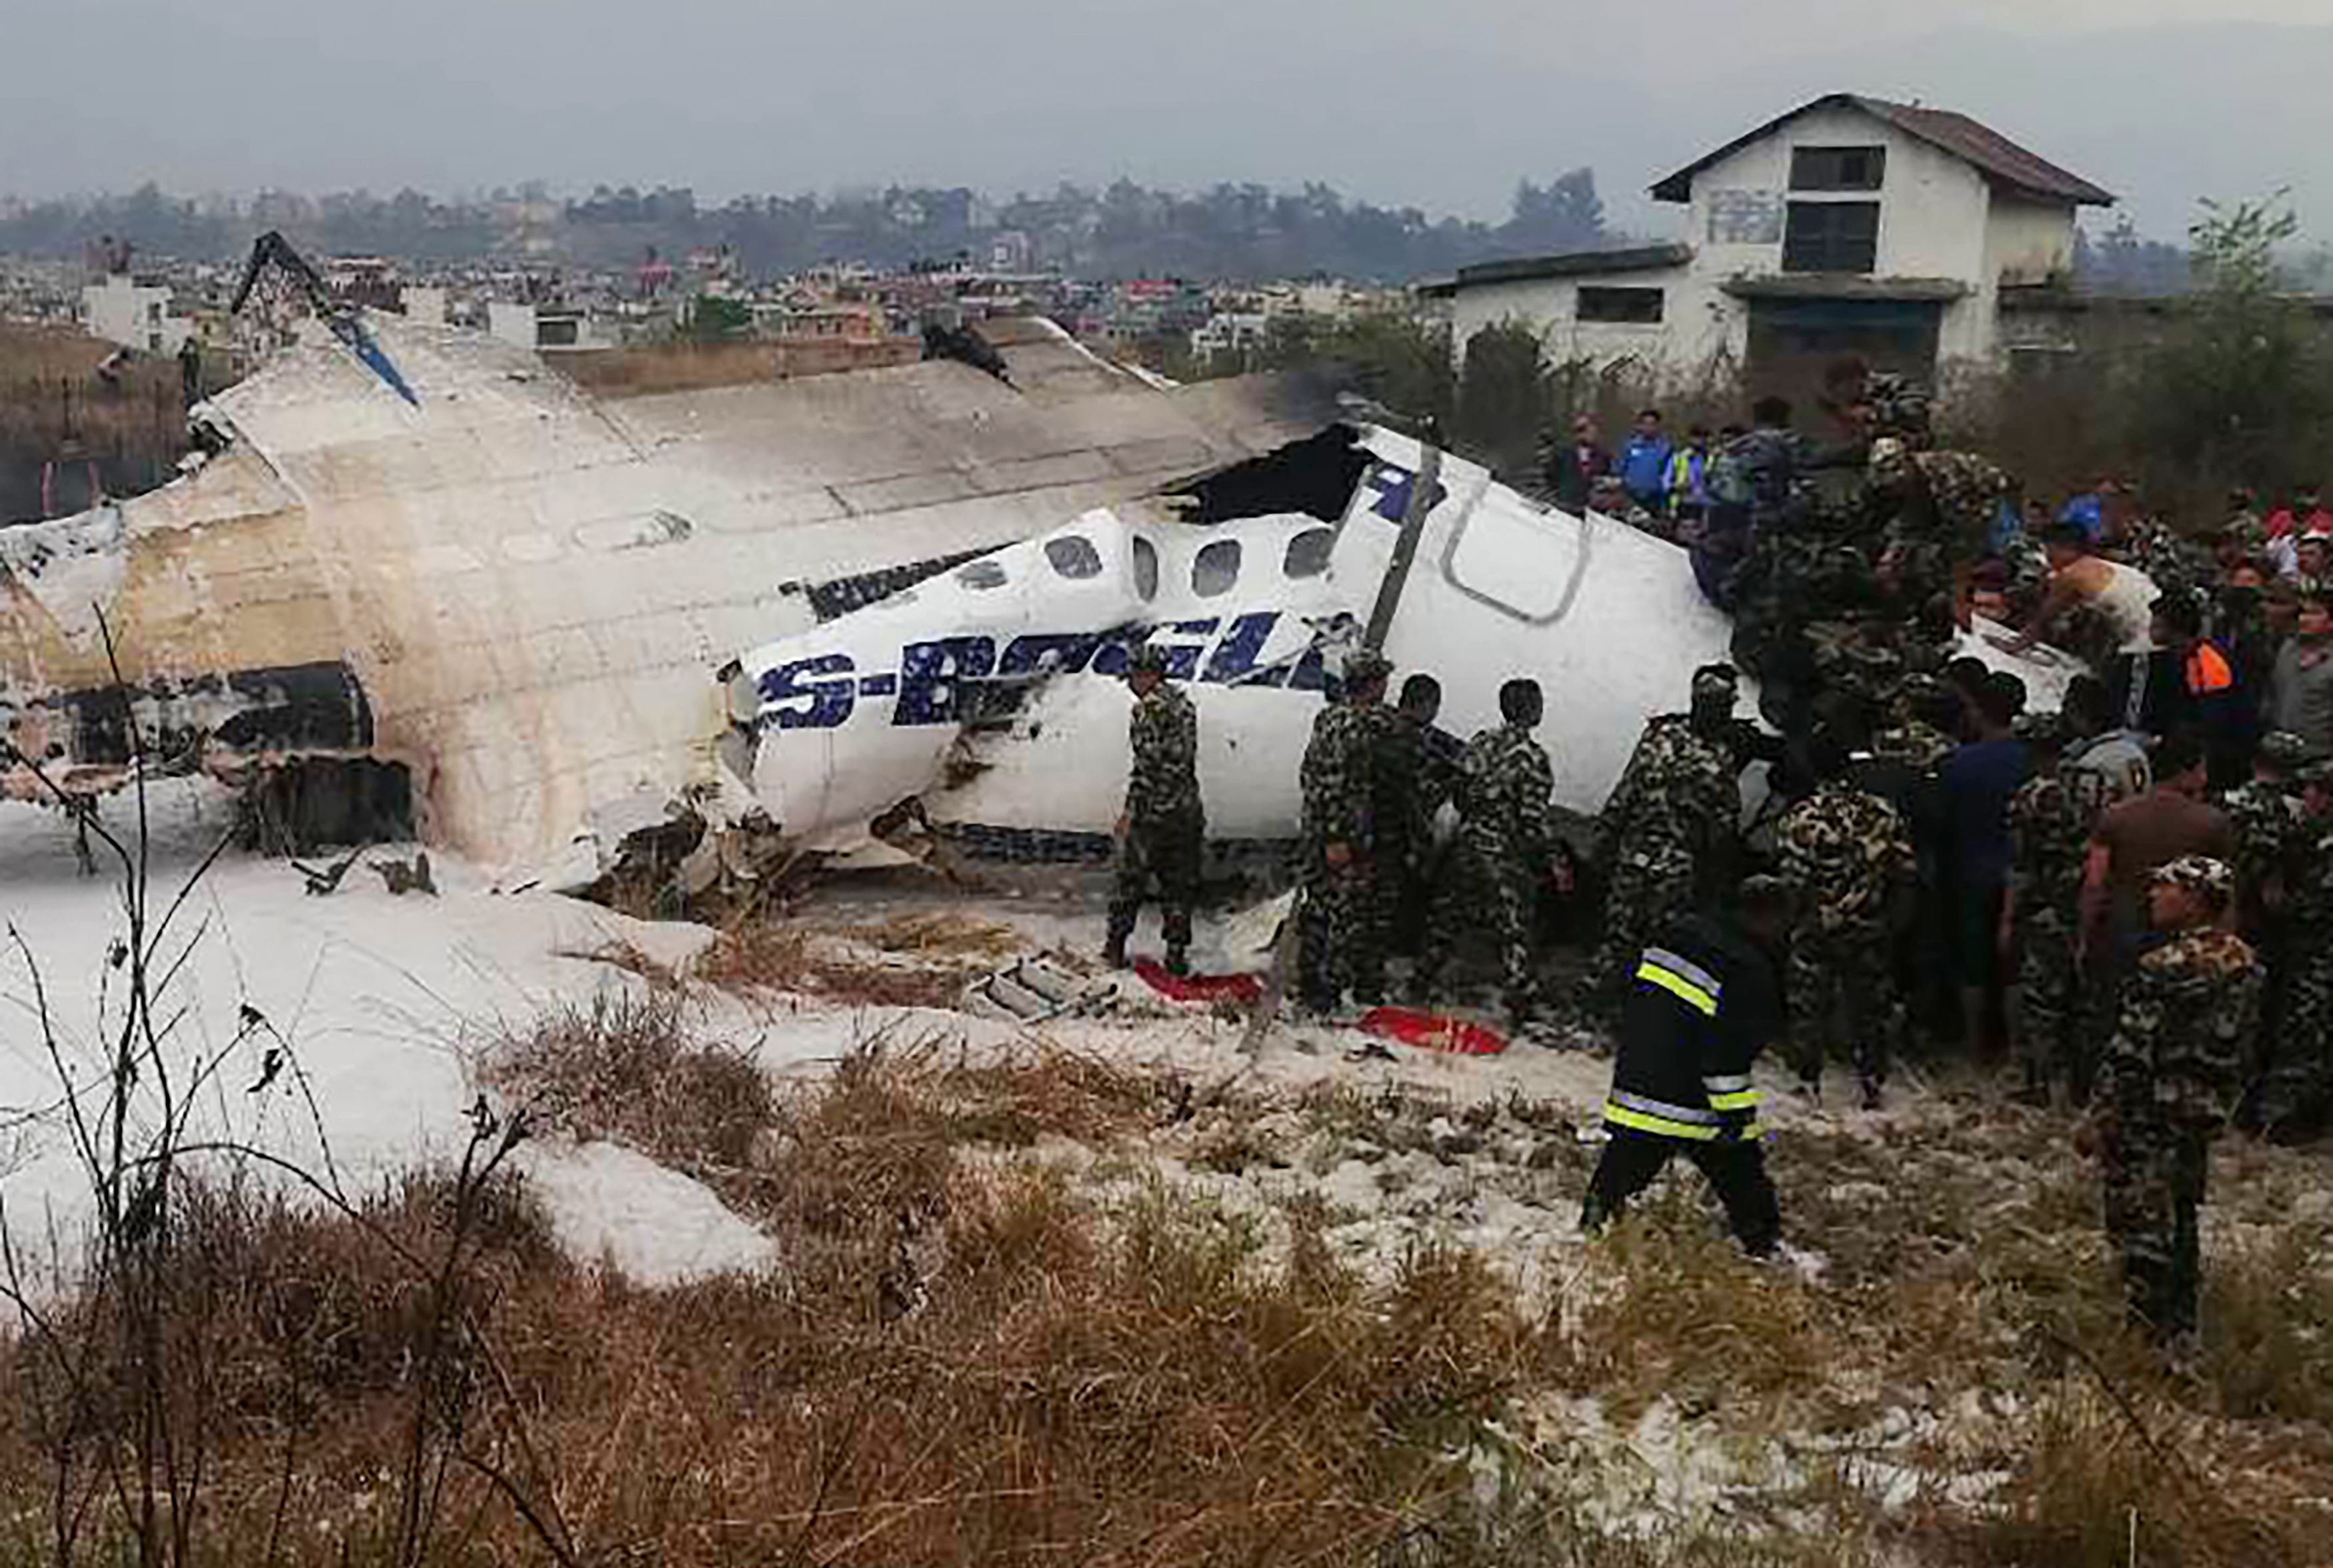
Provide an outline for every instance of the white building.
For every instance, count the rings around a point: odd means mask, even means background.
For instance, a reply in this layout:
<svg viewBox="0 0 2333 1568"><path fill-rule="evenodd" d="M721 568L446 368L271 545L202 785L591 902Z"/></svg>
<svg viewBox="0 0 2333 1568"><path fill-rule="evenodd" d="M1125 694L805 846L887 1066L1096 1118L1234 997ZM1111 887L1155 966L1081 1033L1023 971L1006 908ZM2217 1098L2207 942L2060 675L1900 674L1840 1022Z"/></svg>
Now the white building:
<svg viewBox="0 0 2333 1568"><path fill-rule="evenodd" d="M582 310L538 306L523 302L494 300L487 306L488 332L494 339L535 351L575 351L610 349L619 346L617 337L608 325Z"/></svg>
<svg viewBox="0 0 2333 1568"><path fill-rule="evenodd" d="M171 313L172 290L166 285L140 282L129 273L115 273L82 290L82 325L89 335L146 353L175 355L196 330L193 319Z"/></svg>
<svg viewBox="0 0 2333 1568"><path fill-rule="evenodd" d="M1264 347L1270 337L1272 317L1264 311L1219 311L1190 333L1191 352L1202 358L1215 354L1234 352Z"/></svg>
<svg viewBox="0 0 2333 1568"><path fill-rule="evenodd" d="M1446 285L1458 346L1484 326L1516 319L1538 327L1552 361L1635 367L1672 386L1721 380L1748 367L1768 383L1799 380L1809 365L1852 351L1882 366L1931 375L1950 362L1988 362L1998 349L2002 292L2062 282L2072 267L2077 209L2112 204L2112 196L1963 114L1842 93L1825 96L1753 129L1654 185L1654 197L1688 207L1685 239L1675 244L1499 262L1466 268Z"/></svg>

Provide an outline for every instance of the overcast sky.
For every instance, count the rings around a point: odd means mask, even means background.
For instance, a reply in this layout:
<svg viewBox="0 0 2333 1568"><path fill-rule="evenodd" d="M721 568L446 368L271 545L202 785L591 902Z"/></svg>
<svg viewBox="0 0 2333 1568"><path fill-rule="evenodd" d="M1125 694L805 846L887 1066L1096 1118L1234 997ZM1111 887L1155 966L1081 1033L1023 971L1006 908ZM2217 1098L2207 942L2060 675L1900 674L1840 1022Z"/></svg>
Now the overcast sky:
<svg viewBox="0 0 2333 1568"><path fill-rule="evenodd" d="M22 0L8 20L9 86L0 93L0 191L28 195L130 187L150 178L175 191L420 187L442 194L540 178L557 186L689 184L705 198L891 182L972 185L1001 193L1125 176L1165 185L1324 178L1356 196L1496 217L1517 179L1592 163L1618 221L1653 227L1642 187L1752 123L1827 90L1861 91L1967 110L2121 196L2146 231L2175 238L2200 196L2244 196L2289 184L2315 237L2333 241L2333 0L1662 0L1657 5L1579 5L1564 0L372 0L358 7L318 0Z"/></svg>

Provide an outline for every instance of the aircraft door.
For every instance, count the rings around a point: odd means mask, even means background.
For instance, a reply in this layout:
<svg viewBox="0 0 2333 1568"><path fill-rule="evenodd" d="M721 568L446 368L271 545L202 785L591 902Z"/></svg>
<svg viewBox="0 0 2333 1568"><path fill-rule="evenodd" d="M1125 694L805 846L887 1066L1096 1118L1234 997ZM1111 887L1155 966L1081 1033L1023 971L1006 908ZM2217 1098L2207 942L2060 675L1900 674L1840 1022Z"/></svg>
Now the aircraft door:
<svg viewBox="0 0 2333 1568"><path fill-rule="evenodd" d="M1485 499L1458 520L1443 554L1442 569L1450 583L1468 597L1503 615L1535 626L1551 626L1571 609L1585 578L1588 561L1587 530L1569 518L1542 514L1503 496Z"/></svg>

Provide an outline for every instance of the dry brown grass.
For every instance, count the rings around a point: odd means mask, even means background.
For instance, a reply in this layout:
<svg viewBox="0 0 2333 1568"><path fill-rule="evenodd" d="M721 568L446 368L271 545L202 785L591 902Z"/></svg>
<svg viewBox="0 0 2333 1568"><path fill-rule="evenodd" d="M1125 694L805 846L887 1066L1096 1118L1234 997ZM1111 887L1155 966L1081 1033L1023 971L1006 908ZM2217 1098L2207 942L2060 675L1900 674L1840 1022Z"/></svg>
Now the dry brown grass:
<svg viewBox="0 0 2333 1568"><path fill-rule="evenodd" d="M548 1253L529 1221L495 1226L483 1328L544 1473L579 1562L1039 1563L1371 1563L1382 1544L1450 1515L1466 1495L1465 1436L1516 1375L1529 1335L1481 1261L1462 1253L1421 1251L1387 1286L1366 1286L1315 1248L1267 1257L1253 1227L1162 1190L1102 1215L1056 1173L963 1159L961 1078L928 1056L860 1056L789 1110L764 1219L785 1246L783 1272L657 1291L636 1289ZM217 1457L200 1563L254 1562L280 1496L296 1522L272 1557L285 1563L380 1563L389 1554L379 1515L381 1455L393 1450L406 1335L398 1278L350 1222L279 1209L236 1232L200 1278L248 1293L254 1306L226 1315L205 1363L238 1369L239 1435ZM536 1560L540 1544L480 1476L457 1470L445 1491L442 1561ZM30 1551L42 1513L36 1430L21 1399L0 1400L0 1516ZM654 1031L619 1018L621 1049L545 1037L608 1058L659 1057ZM1025 1112L1080 1125L1104 1094L1090 1083ZM401 1224L427 1225L427 1202L415 1198L382 1210ZM21 1362L0 1363L0 1395L21 1395Z"/></svg>
<svg viewBox="0 0 2333 1568"><path fill-rule="evenodd" d="M2313 1563L2328 1516L2319 1512L2315 1529L2292 1496L2261 1488L2257 1478L2223 1471L2190 1448L2194 1433L2183 1429L2175 1409L2100 1382L2067 1382L2048 1390L1998 1511L1988 1517L1956 1521L1938 1532L1952 1545L1951 1559L1994 1568L2033 1563L2079 1568L2248 1568Z"/></svg>
<svg viewBox="0 0 2333 1568"><path fill-rule="evenodd" d="M773 1085L749 1052L694 1037L677 995L652 990L645 996L603 990L588 1004L562 1006L543 1014L528 1031L499 1040L478 1058L479 1079L545 1127L581 1140L619 1140L686 1170L708 1163L742 1166L754 1156L755 1138L776 1116Z"/></svg>
<svg viewBox="0 0 2333 1568"><path fill-rule="evenodd" d="M2079 1162L2034 1135L2047 1126L1966 1105L1897 1142L1800 1134L1774 1152L1793 1231L1830 1254L1822 1283L1739 1257L1686 1174L1577 1262L1556 1315L1531 1315L1480 1255L1424 1244L1387 1269L1355 1265L1330 1235L1344 1219L1320 1199L1273 1200L1270 1217L1157 1180L1090 1179L1044 1159L1049 1137L1140 1156L1189 1106L1187 1085L1055 1049L975 1061L946 1036L878 1037L817 1080L771 1085L743 1055L694 1038L680 998L653 993L556 1016L484 1058L486 1076L561 1132L620 1139L703 1176L776 1238L784 1263L772 1274L647 1290L560 1257L515 1198L482 1225L479 1439L557 1508L579 1562L1184 1565L1313 1563L1360 1568L2069 1565L2127 1565L2135 1507L2141 1563L2261 1568L2311 1563L2333 1487L2322 1420L2327 1316L2304 1230L2268 1232L2215 1263L2199 1376L2176 1375L2122 1335ZM218 1461L203 1563L248 1562L288 1496L284 1563L388 1562L380 1470L411 1402L419 1293L368 1226L427 1256L444 1237L442 1181L383 1193L359 1224L271 1203L228 1209L187 1228L187 1296L205 1337L187 1353L235 1419ZM1811 1459L1801 1496L1743 1502L1723 1524L1615 1541L1584 1520L1577 1476L1525 1464L1484 1470L1521 1398L1554 1387L1599 1399L1616 1425L1657 1397L1744 1443L1861 1431L1877 1409L2012 1396L1985 1452L1896 1454L1941 1476L1994 1469L2008 1478L1979 1502L1929 1497L1894 1517ZM38 1553L42 1428L22 1357L0 1353L0 1560ZM540 1561L541 1540L480 1475L449 1481L439 1561ZM1313 1093L1298 1124L1385 1134L1421 1112L1394 1094ZM1559 1108L1516 1103L1505 1114L1570 1146ZM1560 1160L1531 1167L1573 1201L1585 1170ZM1269 1162L1234 1140L1218 1164ZM517 1466L521 1432L541 1469Z"/></svg>
<svg viewBox="0 0 2333 1568"><path fill-rule="evenodd" d="M84 461L96 460L111 492L130 494L167 479L185 445L178 366L168 357L144 356L126 368L117 385L107 386L93 373L114 347L72 329L0 322L0 515L34 514L38 507L40 465L45 461L65 460L56 492L60 506L77 510L85 501Z"/></svg>
<svg viewBox="0 0 2333 1568"><path fill-rule="evenodd" d="M744 996L793 992L847 1004L947 1009L955 1007L967 983L992 970L1021 946L1013 932L992 923L942 914L903 916L875 923L830 928L798 922L750 921L725 930L693 970L696 979Z"/></svg>
<svg viewBox="0 0 2333 1568"><path fill-rule="evenodd" d="M672 967L652 957L636 943L618 938L590 948L554 948L553 956L604 964L644 980L653 991L677 992L683 989L683 977Z"/></svg>
<svg viewBox="0 0 2333 1568"><path fill-rule="evenodd" d="M167 1475L174 1486L200 1470L209 1479L183 1562L388 1562L397 1526L385 1500L428 1364L432 1387L476 1386L491 1376L492 1350L435 1320L428 1262L445 1254L456 1228L454 1175L431 1169L389 1183L338 1212L235 1181L217 1184L180 1178L168 1245L170 1295L139 1357L161 1370L159 1400L149 1403L124 1375L126 1348L103 1326L121 1317L104 1277L57 1306L41 1334L86 1353L60 1360L15 1337L0 1339L0 1560L101 1563L146 1560L104 1482L67 1507L74 1535L60 1535L53 1494L62 1458L77 1466L75 1491L128 1457L149 1412L167 1424L177 1457ZM458 1296L480 1304L529 1297L577 1282L540 1210L515 1181L498 1177L475 1191ZM494 1422L481 1417L470 1435L482 1453L503 1448Z"/></svg>
<svg viewBox="0 0 2333 1568"><path fill-rule="evenodd" d="M1562 1387L1601 1394L1617 1418L1632 1420L1655 1398L1666 1397L1701 1407L1731 1401L1767 1405L1788 1396L1820 1394L1830 1344L1820 1305L1810 1287L1786 1269L1749 1261L1702 1209L1695 1195L1674 1189L1666 1200L1640 1205L1616 1227L1561 1307L1563 1322L1546 1345L1548 1371Z"/></svg>

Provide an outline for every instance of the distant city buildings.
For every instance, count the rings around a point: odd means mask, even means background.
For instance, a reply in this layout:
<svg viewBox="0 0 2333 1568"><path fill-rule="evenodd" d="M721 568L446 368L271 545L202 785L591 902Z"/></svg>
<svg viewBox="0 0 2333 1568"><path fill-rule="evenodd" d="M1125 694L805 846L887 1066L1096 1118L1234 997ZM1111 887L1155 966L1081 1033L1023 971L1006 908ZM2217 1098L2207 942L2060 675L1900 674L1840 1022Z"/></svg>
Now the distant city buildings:
<svg viewBox="0 0 2333 1568"><path fill-rule="evenodd" d="M559 225L559 204L532 195L496 200L491 253L433 263L384 254L309 253L330 292L344 302L437 326L478 330L528 351L567 357L688 339L773 346L773 367L890 363L919 344L926 322L1046 316L1101 353L1179 377L1248 368L1284 338L1373 312L1417 309L1412 291L1319 278L1234 284L1158 275L1110 281L1080 278L1042 258L1051 246L1026 229L998 227L993 206L976 211L978 240L951 258L888 268L838 262L777 276L755 276L726 244L669 250L644 244L629 261L591 264L563 258L535 241ZM139 253L133 270L127 244L93 243L80 264L0 257L0 313L17 320L68 320L136 354L171 355L194 338L222 373L285 324L265 307L240 324L226 313L243 266ZM329 211L331 201L264 192L245 209L254 219L299 230ZM723 301L712 320L701 319L705 301Z"/></svg>

